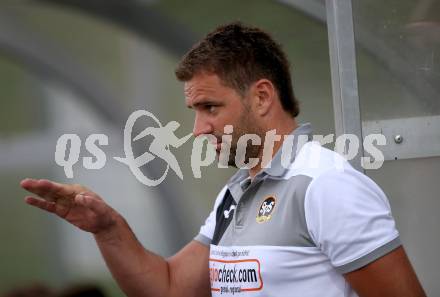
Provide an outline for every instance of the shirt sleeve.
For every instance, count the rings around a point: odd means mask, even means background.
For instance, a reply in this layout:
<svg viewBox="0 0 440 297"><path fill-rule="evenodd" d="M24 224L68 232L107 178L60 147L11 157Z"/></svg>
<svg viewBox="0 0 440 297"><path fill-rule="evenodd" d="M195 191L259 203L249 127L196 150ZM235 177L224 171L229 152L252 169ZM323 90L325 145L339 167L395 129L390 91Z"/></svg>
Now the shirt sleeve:
<svg viewBox="0 0 440 297"><path fill-rule="evenodd" d="M219 206L223 199L227 189L226 185L220 192L217 197L215 201L213 210L211 212L205 221L205 222L201 227L199 233L194 239L200 242L205 245L210 245L211 242L214 234L216 223L216 217L217 207Z"/></svg>
<svg viewBox="0 0 440 297"><path fill-rule="evenodd" d="M330 170L315 178L311 183L306 193L305 203L304 207L308 231L317 246L330 260L333 266L341 273L346 273L362 267L381 257L400 246L399 234L396 228L388 200L380 188L368 177L352 168L346 168L342 170Z"/></svg>

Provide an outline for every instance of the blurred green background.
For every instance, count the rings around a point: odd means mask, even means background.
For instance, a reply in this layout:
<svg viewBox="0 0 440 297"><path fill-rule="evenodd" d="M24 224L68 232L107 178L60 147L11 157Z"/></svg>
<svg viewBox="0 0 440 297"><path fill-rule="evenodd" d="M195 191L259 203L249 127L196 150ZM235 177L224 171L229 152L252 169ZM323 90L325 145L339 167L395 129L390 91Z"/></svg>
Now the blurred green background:
<svg viewBox="0 0 440 297"><path fill-rule="evenodd" d="M90 235L77 230L54 217L23 204L24 191L19 188L19 181L26 177L48 178L71 183L81 183L96 191L125 216L144 245L159 254L169 256L194 237L212 207L215 197L234 169L219 169L214 165L202 169L202 179L194 179L190 165L191 141L174 151L183 171L183 181L171 172L160 187L147 187L138 182L127 167L113 160L114 156L123 156L122 138L125 121L132 112L143 108L156 115L163 124L176 119L181 125L176 134L182 137L192 131L193 113L185 107L182 86L174 77L174 69L182 54L192 43L217 26L226 22L238 20L261 27L271 33L283 46L291 62L294 89L301 103L299 122L312 122L315 134L334 134L334 123L328 43L324 1L311 1L314 13L294 4L300 1L223 1L219 2L195 1L109 1L22 1L0 2L0 186L2 190L0 218L0 292L37 282L58 288L77 283L98 283L111 296L122 296L106 268ZM353 7L357 52L360 101L363 120L371 120L440 114L438 89L427 84L439 80L438 59L439 44L430 40L439 36L434 29L421 29L422 34L410 29L412 24L422 21L439 22L438 15L429 12L438 8L438 1L423 1L428 8L424 10L417 1L404 0L385 3L380 1L356 2ZM435 277L439 261L434 248L439 242L438 189L435 180L440 174L439 157L408 160L387 161L382 169L368 173L389 196L405 245L426 289L433 296L440 293ZM106 167L97 171L84 169L80 161L74 167L74 179L67 179L62 168L54 162L56 140L64 133L77 133L84 142L88 134L101 133L109 135L109 145L103 148L107 155ZM409 57L406 66L383 62L404 48ZM416 53L405 45L414 43L421 44L417 37L431 34ZM431 63L421 79L417 70L427 61ZM163 169L163 164L157 163L152 172L153 176ZM420 53L426 52L427 60L420 60ZM89 155L82 146L81 158ZM415 76L423 81L409 83Z"/></svg>

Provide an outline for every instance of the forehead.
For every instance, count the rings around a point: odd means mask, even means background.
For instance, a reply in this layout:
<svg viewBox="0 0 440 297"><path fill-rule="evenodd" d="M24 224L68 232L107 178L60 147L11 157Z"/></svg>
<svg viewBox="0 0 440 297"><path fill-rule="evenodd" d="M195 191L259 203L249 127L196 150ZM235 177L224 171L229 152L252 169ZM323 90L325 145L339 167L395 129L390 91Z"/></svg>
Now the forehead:
<svg viewBox="0 0 440 297"><path fill-rule="evenodd" d="M195 93L204 92L217 91L220 89L225 87L221 82L220 78L215 74L202 73L194 75L192 79L184 83L184 91L186 97L194 97Z"/></svg>
<svg viewBox="0 0 440 297"><path fill-rule="evenodd" d="M235 90L225 85L221 80L218 75L204 72L204 73L197 74L190 80L184 83L184 89L185 97L187 105L192 105L197 101L208 98L212 99L219 98L223 98L238 95Z"/></svg>
<svg viewBox="0 0 440 297"><path fill-rule="evenodd" d="M206 103L206 102L222 104L227 104L227 102L237 101L241 101L242 97L235 89L228 86L223 82L217 74L203 72L197 74L191 79L184 84L185 100L186 106L190 108Z"/></svg>

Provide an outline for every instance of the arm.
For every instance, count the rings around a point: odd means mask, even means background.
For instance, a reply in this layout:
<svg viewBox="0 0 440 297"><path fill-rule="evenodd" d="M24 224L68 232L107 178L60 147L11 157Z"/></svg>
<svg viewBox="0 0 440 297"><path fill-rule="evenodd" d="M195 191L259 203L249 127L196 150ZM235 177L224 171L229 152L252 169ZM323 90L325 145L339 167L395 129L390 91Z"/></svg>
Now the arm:
<svg viewBox="0 0 440 297"><path fill-rule="evenodd" d="M361 297L381 296L385 297L392 296L405 297L409 296L420 297L425 296L418 280L400 243L399 234L395 226L389 203L385 195L373 181L361 173L348 166L344 171L329 171L316 179L314 184L310 186L306 212L307 221L311 235L316 243L327 256L337 271L344 275L347 281Z"/></svg>
<svg viewBox="0 0 440 297"><path fill-rule="evenodd" d="M46 180L38 180L27 179L21 182L23 188L37 195L43 199L29 196L25 198L26 203L55 214L81 229L92 233L107 264L112 274L124 292L129 296L210 296L208 265L209 248L195 241L191 242L173 257L166 259L144 249L135 236L122 216L104 202L98 195L79 185L69 185L56 183Z"/></svg>
<svg viewBox="0 0 440 297"><path fill-rule="evenodd" d="M344 275L347 280L360 297L417 297L426 297L421 285L418 280L416 275L403 248L404 247L400 247L371 263L357 270L348 273Z"/></svg>

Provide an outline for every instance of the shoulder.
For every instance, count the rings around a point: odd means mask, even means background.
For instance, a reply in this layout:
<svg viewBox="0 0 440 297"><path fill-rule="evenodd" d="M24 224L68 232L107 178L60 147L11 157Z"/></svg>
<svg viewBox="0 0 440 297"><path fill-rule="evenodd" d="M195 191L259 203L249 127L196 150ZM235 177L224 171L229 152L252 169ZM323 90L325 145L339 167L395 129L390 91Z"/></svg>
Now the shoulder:
<svg viewBox="0 0 440 297"><path fill-rule="evenodd" d="M309 177L315 179L330 171L338 171L343 172L352 169L354 170L347 160L339 154L333 151L323 147L318 142L313 141L305 143L297 153L294 161L292 162L285 175L285 179L298 175L304 175Z"/></svg>

